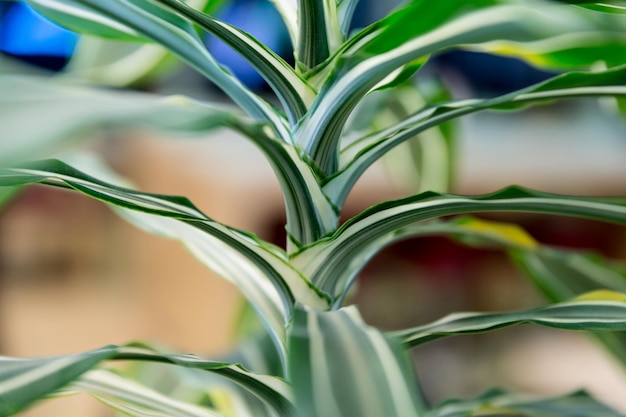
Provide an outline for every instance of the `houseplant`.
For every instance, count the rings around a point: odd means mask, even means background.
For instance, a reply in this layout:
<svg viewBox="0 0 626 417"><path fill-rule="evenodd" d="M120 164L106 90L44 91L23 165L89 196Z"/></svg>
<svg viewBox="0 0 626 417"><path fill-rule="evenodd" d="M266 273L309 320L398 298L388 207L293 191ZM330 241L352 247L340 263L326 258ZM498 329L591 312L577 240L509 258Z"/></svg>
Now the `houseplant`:
<svg viewBox="0 0 626 417"><path fill-rule="evenodd" d="M520 230L456 215L497 211L519 211L573 216L626 224L626 199L561 196L515 187L480 196L460 196L429 191L400 200L383 202L339 224L341 209L349 192L364 171L388 151L429 128L478 110L507 108L572 97L626 95L624 4L620 2L419 1L412 1L377 22L353 34L348 33L356 1L274 0L289 30L296 62L293 67L247 34L203 12L212 3L171 0L29 0L30 4L43 14L72 30L121 40L159 43L200 72L227 94L238 107L226 108L181 97L157 98L143 94L99 89L60 81L4 74L0 80L2 132L0 185L11 186L38 183L72 189L110 204L127 220L149 231L181 240L203 263L236 285L262 321L266 334L251 346L263 353L261 363L216 362L189 355L162 353L144 345L111 346L62 357L29 359L3 358L0 363L0 415L13 415L44 396L86 392L127 414L142 416L405 416L527 415L531 416L620 415L581 393L552 399L532 400L496 390L476 399L431 405L421 394L407 350L442 337L493 330L524 322L565 329L595 331L626 330L626 283L608 262L545 248ZM258 146L273 168L283 190L288 236L284 250L205 216L185 198L138 192L102 166L54 159L33 160L74 140L92 127L144 125L166 132L200 132L222 127L237 131ZM356 306L349 306L350 290L360 270L378 250L402 238L431 235L455 236L472 244L494 244L505 248L526 267L553 304L527 311L453 314L438 321L402 331L384 332L364 324ZM375 128L353 121L366 99L376 91L404 85L435 53L455 47L512 55L563 73L546 81L496 98L432 102L400 120ZM190 376L171 376L190 381L188 397L169 396L101 366L106 361L132 361L165 363L199 371ZM280 110L243 86L207 52L198 34L206 30L247 58L268 83L280 104ZM625 362L624 344L618 333L598 333L607 346ZM45 131L27 122L33 113ZM206 376L214 374L235 383L227 384ZM549 263L557 273L541 274Z"/></svg>

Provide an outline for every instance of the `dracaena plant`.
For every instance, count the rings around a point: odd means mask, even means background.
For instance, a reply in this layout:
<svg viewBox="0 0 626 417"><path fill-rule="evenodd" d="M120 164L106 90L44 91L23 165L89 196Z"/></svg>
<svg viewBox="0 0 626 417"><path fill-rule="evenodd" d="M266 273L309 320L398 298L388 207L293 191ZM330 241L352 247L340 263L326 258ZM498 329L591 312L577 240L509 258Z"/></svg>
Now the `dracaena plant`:
<svg viewBox="0 0 626 417"><path fill-rule="evenodd" d="M618 1L412 0L364 29L350 31L356 0L273 0L288 29L296 64L292 65L250 35L212 15L217 2L166 0L27 0L30 5L55 22L77 32L135 43L122 74L125 83L150 73L168 52L195 69L232 99L232 105L216 105L181 97L161 97L121 90L100 89L76 82L78 75L44 79L7 73L0 76L0 185L19 186L36 183L75 190L113 206L127 220L150 232L180 240L208 267L236 285L259 318L268 337L243 347L233 361L210 361L197 356L161 352L144 345L108 346L79 354L31 359L0 357L0 416L12 415L46 397L86 391L112 407L132 416L425 417L484 415L571 416L620 415L582 392L549 399L532 399L494 390L478 398L433 405L422 394L409 350L436 339L497 329L522 323L593 332L625 363L626 345L618 332L626 330L626 285L623 270L606 260L543 246L520 229L468 217L475 212L514 211L573 216L626 225L626 198L591 198L556 195L513 186L487 195L465 196L430 191L373 206L340 224L339 219L346 197L360 176L388 151L464 115L488 109L513 109L536 103L578 97L607 96L619 101L626 95L626 5ZM145 126L166 134L228 128L255 143L270 163L281 185L287 218L285 250L209 217L183 197L138 192L102 165L45 158L103 126L110 128ZM546 306L523 311L451 314L435 322L389 333L365 324L349 293L367 261L384 247L403 238L437 235L454 237L468 244L491 244L507 250L550 301ZM561 74L538 84L494 98L426 100L415 78L433 55L456 48L513 56ZM267 82L276 100L264 98L249 90L208 52L201 39L208 32L242 54ZM186 387L187 395L165 393L127 374L104 367L113 360L170 364L168 377ZM393 101L403 103L406 114L380 119ZM437 136L444 150L450 143L442 129ZM423 147L422 161L437 157ZM439 172L444 175L447 158L441 158ZM257 354L245 356L246 349L256 349ZM107 71L91 69L99 78Z"/></svg>

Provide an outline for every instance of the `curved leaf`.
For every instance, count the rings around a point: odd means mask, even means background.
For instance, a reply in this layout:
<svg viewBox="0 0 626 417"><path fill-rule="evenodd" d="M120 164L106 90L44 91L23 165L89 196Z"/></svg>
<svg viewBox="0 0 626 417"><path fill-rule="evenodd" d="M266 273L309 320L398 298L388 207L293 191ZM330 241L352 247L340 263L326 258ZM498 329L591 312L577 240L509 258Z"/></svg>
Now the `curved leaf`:
<svg viewBox="0 0 626 417"><path fill-rule="evenodd" d="M31 359L23 359L0 357L0 415L7 416L15 414L43 397L52 393L78 378L84 373L96 366L102 361L109 359L116 353L116 346L108 346L97 350L73 355Z"/></svg>
<svg viewBox="0 0 626 417"><path fill-rule="evenodd" d="M517 395L500 390L493 390L473 400L449 400L437 406L426 414L426 417L485 417L497 415L502 416L531 416L554 417L620 417L622 414L600 403L585 392L579 392L555 398L539 399Z"/></svg>
<svg viewBox="0 0 626 417"><path fill-rule="evenodd" d="M148 0L111 0L104 2L97 0L29 0L35 5L43 3L52 10L63 10L65 15L47 15L53 19L58 18L57 23L62 24L69 18L83 20L81 9L88 9L91 13L117 22L131 29L142 36L167 48L201 73L223 90L229 97L255 119L269 123L279 138L288 141L289 135L286 129L283 117L267 103L244 87L238 80L221 66L217 62L207 50L191 24L172 12L154 4ZM86 24L88 30L89 20Z"/></svg>
<svg viewBox="0 0 626 417"><path fill-rule="evenodd" d="M596 291L603 288L626 294L626 266L603 258L596 254L560 249L542 245L521 228L513 224L488 221L464 216L447 221L437 221L405 228L397 233L389 236L386 241L380 241L380 245L387 245L397 241L411 237L434 236L444 236L451 237L469 246L499 248L505 251L526 273L543 294L552 302L563 302L584 293ZM597 332L593 335L602 342L615 356L621 363L626 363L626 334L622 332Z"/></svg>
<svg viewBox="0 0 626 417"><path fill-rule="evenodd" d="M560 99L590 96L626 96L626 66L622 65L605 71L585 72L572 72L554 77L546 81L499 97L487 99L472 99L427 106L400 122L383 130L364 137L353 142L341 150L338 173L324 185L324 190L336 204L342 205L350 190L366 169L391 149L416 135L444 122L486 109L515 109L524 105Z"/></svg>
<svg viewBox="0 0 626 417"><path fill-rule="evenodd" d="M314 68L326 60L339 46L343 41L337 14L337 4L336 0L303 0L298 2L298 24L299 30L298 41L298 46L295 52L297 60L303 71Z"/></svg>
<svg viewBox="0 0 626 417"><path fill-rule="evenodd" d="M210 406L211 410L224 414L229 417L238 416L280 417L293 414L291 410L292 396L291 389L283 379L269 376L283 375L282 364L271 339L265 334L261 350L255 350L259 346L255 343L246 343L237 347L236 352L244 352L244 355L230 354L214 363L235 366L235 371L243 370L241 381L236 383L230 378L217 372L194 369L194 360L187 364L174 364L167 361L131 361L123 364L122 376L142 385L156 389L160 394L184 403ZM154 349L141 343L133 343L130 347L136 347L145 353L155 353ZM271 368L258 361L265 361L269 356L274 362ZM259 389L260 385L266 382L269 388ZM258 386L249 389L251 380ZM268 401L263 398L269 394ZM188 355L182 355L184 359Z"/></svg>
<svg viewBox="0 0 626 417"><path fill-rule="evenodd" d="M341 30L343 34L344 39L347 39L351 28L352 21L356 8L358 4L359 0L338 0L337 3L337 12Z"/></svg>
<svg viewBox="0 0 626 417"><path fill-rule="evenodd" d="M0 89L3 93L0 97L0 133L5 140L0 142L0 166L45 155L76 140L79 134L86 134L100 128L111 128L115 126L134 126L169 132L203 132L220 127L229 127L239 131L251 129L254 123L239 114L232 108L207 105L181 96L161 97L148 94L123 91L108 91L68 85L57 80L41 77L31 77L16 75L1 75L0 80ZM37 117L38 123L32 123L32 117Z"/></svg>
<svg viewBox="0 0 626 417"><path fill-rule="evenodd" d="M566 33L589 33L599 30L597 23L580 14L576 9L562 6L552 7L512 5L493 6L492 1L469 3L468 8L458 8L456 2L452 1L447 6L456 12L443 12L447 2L420 2L409 11L427 21L427 16L437 16L433 24L428 23L426 27L410 25L387 27L379 23L375 29L369 29L370 35L347 50L334 62L339 67L330 77L326 87L321 91L308 116L304 119L295 133L295 140L311 157L324 174L333 175L337 168L337 153L342 130L356 104L381 81L398 68L434 53L457 45L477 45L498 40L525 42L547 39ZM623 31L613 28L606 31L621 36ZM393 36L383 36L387 31L393 32Z"/></svg>
<svg viewBox="0 0 626 417"><path fill-rule="evenodd" d="M266 155L278 178L285 201L287 222L286 227L288 236L287 247L288 254L297 251L301 247L316 241L320 238L336 230L339 220L338 210L322 190L314 173L306 162L301 159L296 149L285 144L271 139L260 133L256 135L248 135L255 139L257 144Z"/></svg>
<svg viewBox="0 0 626 417"><path fill-rule="evenodd" d="M270 49L248 34L235 27L196 10L177 0L158 0L158 2L167 6L189 19L203 29L214 35L231 47L252 65L276 92L291 120L294 125L306 112L307 108L315 98L315 92L287 63Z"/></svg>
<svg viewBox="0 0 626 417"><path fill-rule="evenodd" d="M142 34L130 26L123 23L110 16L104 15L88 5L83 3L79 0L26 0L33 8L53 21L75 32L85 33L106 38L128 41L143 42L148 41Z"/></svg>
<svg viewBox="0 0 626 417"><path fill-rule="evenodd" d="M595 63L602 62L610 67L623 64L623 56L626 51L626 33L609 33L598 31L597 32L567 33L549 38L530 42L496 41L473 45L463 48L472 51L484 52L523 60L533 66L553 71L559 71L591 67Z"/></svg>
<svg viewBox="0 0 626 417"><path fill-rule="evenodd" d="M269 0L275 7L281 16L290 37L292 47L293 51L298 50L300 42L299 38L298 19L298 0Z"/></svg>
<svg viewBox="0 0 626 417"><path fill-rule="evenodd" d="M231 128L253 142L265 155L281 183L287 212L287 227L291 238L289 242L290 250L311 242L335 229L338 221L338 216L332 204L324 194L310 168L293 148L264 131L262 126L229 107L208 105L182 96L162 97L146 94L123 91L109 91L68 85L53 79L17 76L0 76L0 89L7 94L0 96L0 136L12 139L0 142L0 166L49 155L53 151L78 141L81 135L93 134L98 128L107 129L126 127L137 127L160 131L182 133L203 133L219 127ZM30 123L29 119L36 113L39 123Z"/></svg>
<svg viewBox="0 0 626 417"><path fill-rule="evenodd" d="M252 235L225 226L205 216L185 198L142 193L103 182L87 175L59 161L49 160L29 163L17 168L0 169L0 185L20 185L38 182L50 185L74 189L95 198L122 208L121 213L134 224L150 231L181 240L204 263L216 272L234 283L255 308L272 334L276 346L284 357L284 329L291 317L293 306L296 300L322 309L327 308L327 301L317 293L310 283L287 262L285 254L279 249L262 242Z"/></svg>
<svg viewBox="0 0 626 417"><path fill-rule="evenodd" d="M73 54L68 63L58 77L84 82L117 87L145 85L160 76L173 70L181 64L171 53L154 44L141 44L109 40L95 37L81 37Z"/></svg>
<svg viewBox="0 0 626 417"><path fill-rule="evenodd" d="M601 12L615 14L626 14L626 6L622 0L606 0L599 2L594 2L586 0L558 0L559 2L574 4L581 7Z"/></svg>
<svg viewBox="0 0 626 417"><path fill-rule="evenodd" d="M109 371L100 369L89 371L78 380L56 394L60 396L70 395L84 392L89 394L111 408L133 417L225 417L223 414L189 403L174 399Z"/></svg>
<svg viewBox="0 0 626 417"><path fill-rule="evenodd" d="M128 347L120 347L112 359L117 360L143 361L165 363L193 369L208 371L226 378L241 386L266 403L281 416L288 416L294 414L292 409L293 403L291 389L285 381L276 377L251 373L239 364L216 361L211 361L192 355L164 354L142 347L126 346Z"/></svg>
<svg viewBox="0 0 626 417"><path fill-rule="evenodd" d="M468 217L460 217L449 221L432 223L422 227L407 228L404 232L394 237L393 241L412 236L435 235L451 236L470 246L502 248L526 274L543 295L551 302L564 302L584 293L605 289L626 293L626 266L614 261L607 260L597 254L554 248L540 244L521 228L512 224L492 222ZM593 335L602 342L605 346L622 364L626 364L626 332L597 332Z"/></svg>
<svg viewBox="0 0 626 417"><path fill-rule="evenodd" d="M488 221L470 217L458 217L448 221L432 223L423 229L430 230L435 234L450 236L469 246L494 248L499 247L507 251L510 255L528 274L551 302L562 302L583 293L603 288L626 293L626 266L616 261L609 260L595 253L562 249L540 244L518 225ZM416 231L421 228L416 225Z"/></svg>
<svg viewBox="0 0 626 417"><path fill-rule="evenodd" d="M38 399L51 394L64 395L77 390L88 392L110 405L119 408L144 412L151 410L170 416L216 416L217 414L193 405L169 399L153 391L120 377L100 371L88 373L106 360L142 361L166 363L209 372L225 377L248 390L282 416L292 415L291 390L285 382L278 378L251 373L238 364L210 361L191 355L161 354L143 347L111 345L95 350L73 355L35 359L23 359L0 357L0 414L6 416L14 414Z"/></svg>
<svg viewBox="0 0 626 417"><path fill-rule="evenodd" d="M449 190L454 179L457 128L450 123L443 123L419 133L403 142L382 156L381 161L393 184L397 184L399 190L408 190L410 194L414 194L425 191L445 192ZM377 113L381 116L374 118L375 124L369 124L360 134L357 130L353 136L359 137L366 131L375 132L404 120L426 104L435 101L450 100L449 94L438 82L431 82L426 92L416 89L410 82L395 88L387 94L381 93L377 94L387 96L379 105ZM334 189L340 180L335 177L324 186L330 191ZM366 119L373 120L367 109L363 112ZM343 199L334 199L335 204L343 206Z"/></svg>
<svg viewBox="0 0 626 417"><path fill-rule="evenodd" d="M624 266L609 262L593 254L582 254L546 248L541 250L510 249L509 253L511 257L543 295L551 302L561 302L584 292L605 288L626 292L626 270ZM626 333L621 332L611 333L603 333L594 334L616 358L621 364L626 364Z"/></svg>
<svg viewBox="0 0 626 417"><path fill-rule="evenodd" d="M582 198L538 192L518 187L509 187L492 194L476 196L459 196L429 192L405 199L382 203L367 210L347 222L331 237L304 249L292 258L292 263L310 278L313 284L333 297L336 303L341 302L357 273L373 255L395 236L402 234L404 229L418 222L453 215L497 211L513 211L565 215L626 224L626 198ZM418 226L413 226L412 234Z"/></svg>
<svg viewBox="0 0 626 417"><path fill-rule="evenodd" d="M554 304L533 309L501 313L454 313L432 323L412 328L388 333L397 338L408 347L414 347L441 338L451 336L486 332L506 327L527 323L566 330L587 331L626 331L626 294L607 291L599 291L580 296L573 301Z"/></svg>
<svg viewBox="0 0 626 417"><path fill-rule="evenodd" d="M355 308L351 307L337 311L323 312L301 309L296 311L289 335L289 361L290 380L294 390L299 417L339 417L350 416L371 417L390 416L401 417L422 416L423 409L409 359L389 340L379 331L368 326L363 322Z"/></svg>

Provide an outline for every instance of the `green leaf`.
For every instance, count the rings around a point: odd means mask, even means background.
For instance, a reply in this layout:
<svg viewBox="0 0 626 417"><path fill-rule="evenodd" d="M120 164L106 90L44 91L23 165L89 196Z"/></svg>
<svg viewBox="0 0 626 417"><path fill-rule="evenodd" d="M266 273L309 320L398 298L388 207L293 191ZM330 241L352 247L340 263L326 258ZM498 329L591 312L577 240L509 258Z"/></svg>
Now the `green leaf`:
<svg viewBox="0 0 626 417"><path fill-rule="evenodd" d="M255 119L269 123L279 138L288 141L289 135L286 129L283 117L271 106L246 88L231 74L220 65L207 50L192 25L174 13L154 4L148 0L111 0L104 2L96 0L30 0L35 5L43 3L52 10L63 10L63 15L50 14L42 9L52 19L58 18L57 23L63 24L68 18L84 21L85 30L89 30L91 21L84 16L83 9L88 9L91 15L102 16L119 23L148 39L165 47L205 76L219 87L236 103Z"/></svg>
<svg viewBox="0 0 626 417"><path fill-rule="evenodd" d="M410 236L447 236L456 239L464 244L475 247L499 248L507 252L512 259L523 269L534 284L551 302L564 302L584 293L598 294L598 290L604 288L626 294L626 269L624 265L609 261L596 254L554 248L540 244L518 225L489 221L463 216L447 221L432 222L426 225L417 225L411 228L407 228L393 237L393 242ZM599 332L594 334L619 361L626 365L626 332Z"/></svg>
<svg viewBox="0 0 626 417"><path fill-rule="evenodd" d="M246 304L245 317L239 317L236 325L236 333L237 346L226 354L223 360L227 362L239 363L247 369L254 373L278 376L284 375L284 371L278 355L267 332L256 315L253 315L253 311L247 302ZM247 320L248 329L241 329L241 322ZM254 324L250 322L254 319ZM244 330L246 334L242 334Z"/></svg>
<svg viewBox="0 0 626 417"><path fill-rule="evenodd" d="M0 90L4 92L0 97L0 132L4 140L0 142L0 165L47 155L52 151L75 142L81 134L86 135L97 130L117 126L135 126L168 132L205 132L218 127L229 127L240 131L252 128L254 123L239 115L232 109L203 104L181 96L161 97L153 95L123 91L109 91L69 85L49 78L14 75L1 75L0 80ZM29 122L33 115L37 117L38 123Z"/></svg>
<svg viewBox="0 0 626 417"><path fill-rule="evenodd" d="M193 1L187 1L187 3L200 10L207 14L216 14L224 5L228 3L228 0L199 0L199 2Z"/></svg>
<svg viewBox="0 0 626 417"><path fill-rule="evenodd" d="M293 414L292 406L293 401L290 387L284 380L276 377L251 373L240 364L206 360L194 355L184 355L160 353L143 347L127 346L129 347L119 347L117 352L113 359L118 360L143 361L165 363L193 369L208 371L226 378L234 382L248 391L267 404L281 416L288 416Z"/></svg>
<svg viewBox="0 0 626 417"><path fill-rule="evenodd" d="M89 83L101 84L118 87L131 86L143 86L179 67L181 63L170 53L159 46L152 44L139 44L86 36L80 38L75 50L70 60L58 77Z"/></svg>
<svg viewBox="0 0 626 417"><path fill-rule="evenodd" d="M601 3L583 4L582 7L593 10L606 13L615 14L622 14L620 15L626 14L626 6L622 3L618 4L616 0L613 4L609 3Z"/></svg>
<svg viewBox="0 0 626 417"><path fill-rule="evenodd" d="M546 68L579 68L588 67L601 59L623 63L619 58L626 47L626 38L623 33L624 22L617 19L609 19L584 10L559 5L555 6L545 2L530 3L526 11L534 9L542 12L543 16L538 16L525 27L519 26L519 22L513 22L519 32L495 33L492 38L479 42L459 42L457 46L473 48L492 53L509 55L528 60L535 65ZM363 47L361 53L374 55L387 52L421 36L426 36L440 26L472 12L481 12L488 16L497 13L505 14L509 5L502 1L492 0L467 1L460 5L451 0L446 0L435 3L423 1L411 1L406 7L395 12L379 23L381 31L373 40ZM587 2L583 7L597 7L616 10L623 10L624 4L618 0L611 5L606 2ZM540 27L541 21L548 23L551 18L555 27ZM558 25L571 25L572 31L563 30L565 26L554 30ZM416 22L415 16L420 16L420 20ZM521 9L519 13L527 13Z"/></svg>
<svg viewBox="0 0 626 417"><path fill-rule="evenodd" d="M139 42L145 42L148 40L139 32L131 26L110 16L100 13L98 9L92 7L88 3L84 3L79 0L48 1L44 0L27 0L27 3L44 16L74 32L85 33L105 38Z"/></svg>
<svg viewBox="0 0 626 417"><path fill-rule="evenodd" d="M385 53L413 39L431 32L447 22L471 12L496 6L503 3L496 0L475 0L467 1L461 4L452 0L443 0L435 3L424 0L413 0L408 2L402 7L394 11L375 24L379 32L360 50L373 55Z"/></svg>
<svg viewBox="0 0 626 417"><path fill-rule="evenodd" d="M487 42L462 48L468 50L482 52L519 59L524 61L536 67L553 71L558 71L587 68L598 62L604 63L610 67L624 64L623 55L626 51L626 35L622 33L610 33L598 31L596 32L568 33L550 38L529 42L499 41Z"/></svg>
<svg viewBox="0 0 626 417"><path fill-rule="evenodd" d="M231 108L223 105L219 107L205 104L180 96L166 97L123 91L109 91L68 85L53 79L17 76L0 76L0 89L7 94L0 97L0 136L11 139L0 142L0 166L49 155L54 151L93 135L99 128L107 130L124 127L137 127L169 133L203 133L219 127L230 128L242 134L262 151L272 166L282 187L287 213L287 226L290 236L289 246L290 250L313 241L335 229L338 221L338 215L331 203L321 190L314 173L293 148L264 130L262 126ZM40 123L35 124L27 122L36 113Z"/></svg>
<svg viewBox="0 0 626 417"><path fill-rule="evenodd" d="M417 134L383 155L382 161L387 172L392 181L402 190L409 190L411 194L427 191L447 192L452 184L454 165L455 136L454 131L449 124L440 124ZM440 99L450 99L441 85L432 85L431 90L424 94L410 83L396 88L390 93L388 99L384 101L382 113L388 123L385 128L404 120L428 102L433 102L430 96L435 95ZM381 130L372 128L370 132Z"/></svg>
<svg viewBox="0 0 626 417"><path fill-rule="evenodd" d="M600 403L585 392L579 392L555 398L537 399L526 396L517 395L500 390L493 390L473 400L449 400L437 406L426 414L426 417L462 417L513 416L520 417L524 416L559 417L619 417L624 415Z"/></svg>
<svg viewBox="0 0 626 417"><path fill-rule="evenodd" d="M165 397L186 403L208 406L213 410L222 413L228 417L239 416L280 417L291 412L280 412L273 406L263 398L263 390L254 389L250 390L244 373L242 383L235 383L229 378L214 372L207 372L194 368L191 361L192 368L181 365L171 365L166 361L161 362L132 361L123 365L123 376L145 386L154 388ZM269 387L278 384L276 392L271 398L279 398L284 397L287 401L280 400L278 408L284 410L286 405L291 404L291 390L281 378L273 378L268 375L283 375L282 365L271 340L266 332L260 346L255 342L238 345L234 355L230 351L227 357L221 359L215 363L232 364L237 369L243 369L254 378L268 378ZM265 366L265 361L270 359L274 362L271 367ZM133 345L144 349L144 344L133 344ZM286 395L279 394L286 389ZM145 348L154 351L150 346Z"/></svg>
<svg viewBox="0 0 626 417"><path fill-rule="evenodd" d="M373 255L386 245L399 237L419 233L420 228L416 223L451 215L498 211L508 211L527 212L573 216L617 223L626 225L626 198L580 198L539 192L518 187L509 187L495 193L477 196L459 196L429 192L404 199L382 203L367 210L345 223L334 235L312 246L305 248L292 258L292 263L310 278L314 285L335 299L335 304L341 303L357 273ZM429 225L425 223L424 227L428 230Z"/></svg>
<svg viewBox="0 0 626 417"><path fill-rule="evenodd" d="M619 291L626 292L626 268L616 263L612 263L596 254L590 253L580 253L543 247L533 251L522 248L511 248L511 256L518 264L531 278L535 284L550 301L556 302L565 300L582 293L602 288L608 288Z"/></svg>
<svg viewBox="0 0 626 417"><path fill-rule="evenodd" d="M0 171L0 185L15 185L39 182L45 184L74 189L95 198L122 208L121 214L134 224L151 232L180 240L206 265L235 284L257 311L273 337L276 347L284 357L284 328L290 319L295 300L323 309L328 307L327 301L289 264L283 251L259 240L254 236L218 223L204 215L185 198L143 193L109 184L89 176L59 161L47 160L25 164L18 168L7 168Z"/></svg>
<svg viewBox="0 0 626 417"><path fill-rule="evenodd" d="M280 15L286 27L290 37L292 48L294 51L298 50L299 44L298 11L298 0L269 0L274 6Z"/></svg>
<svg viewBox="0 0 626 417"><path fill-rule="evenodd" d="M356 140L341 150L338 173L324 185L324 190L336 205L342 205L350 190L367 168L393 148L418 134L443 123L475 112L490 109L517 109L524 105L540 103L553 100L590 96L626 96L626 65L606 70L590 72L571 72L554 77L548 80L520 90L494 98L486 99L474 99L428 105L396 124Z"/></svg>
<svg viewBox="0 0 626 417"><path fill-rule="evenodd" d="M102 361L114 356L116 348L112 345L97 350L73 355L33 359L20 359L4 357L0 357L0 415L7 416L17 413L38 400L52 393L76 379Z"/></svg>
<svg viewBox="0 0 626 417"><path fill-rule="evenodd" d="M422 416L423 409L409 359L396 345L377 330L367 326L362 320L354 307L328 312L323 312L301 309L296 311L289 335L289 360L290 380L294 390L298 417L340 417L349 416L372 417L401 417Z"/></svg>
<svg viewBox="0 0 626 417"><path fill-rule="evenodd" d="M477 247L501 248L507 251L511 256L528 274L537 286L551 302L561 302L585 293L603 288L626 293L626 265L606 259L595 253L556 248L540 244L518 225L489 221L468 217L459 217L449 221L434 223L428 227L435 233L451 236L467 245Z"/></svg>
<svg viewBox="0 0 626 417"><path fill-rule="evenodd" d="M399 68L384 79L380 83L374 87L374 90L379 90L392 89L400 86L404 83L407 83L422 67L426 63L428 59L426 58L421 58L414 61Z"/></svg>
<svg viewBox="0 0 626 417"><path fill-rule="evenodd" d="M157 411L159 416L216 416L217 414L201 408L170 399L125 379L103 371L88 373L105 360L155 362L164 363L216 374L231 380L254 395L281 416L292 415L291 389L286 382L279 378L251 373L238 364L224 362L210 361L191 355L163 354L143 347L133 346L110 346L80 354L38 359L23 359L0 357L0 415L5 416L14 414L37 400L50 395L64 395L77 391L88 392L107 404L126 412L132 410L139 415L149 415L148 410Z"/></svg>
<svg viewBox="0 0 626 417"><path fill-rule="evenodd" d="M626 14L626 5L623 0L606 0L599 2L591 2L587 0L557 0L566 3L574 4L580 7L600 12L615 14Z"/></svg>
<svg viewBox="0 0 626 417"><path fill-rule="evenodd" d="M285 201L287 222L286 229L288 234L287 249L288 253L296 252L301 247L316 241L320 238L336 230L339 219L339 212L322 190L313 171L309 165L301 159L297 150L286 144L271 139L260 133L256 135L250 135L266 155L278 178Z"/></svg>
<svg viewBox="0 0 626 417"><path fill-rule="evenodd" d="M80 379L56 394L62 397L79 393L87 393L113 409L133 417L226 417L224 415L197 405L177 400L109 371L100 369L87 372Z"/></svg>
<svg viewBox="0 0 626 417"><path fill-rule="evenodd" d="M196 381L195 386L202 391L208 390L211 401L217 409L234 416L282 417L282 413L277 413L276 409L268 406L267 402L261 401L240 385L229 383L224 384L224 378L217 378L205 373L203 379ZM247 369L257 374L274 375L284 375L282 365L269 336L262 328L258 328L259 332L255 335L238 344L235 350L230 352L223 360L232 363L240 363ZM182 374L181 383L189 382L189 378ZM293 395L290 388L287 398L291 399ZM164 377L171 379L171 374ZM148 381L153 377L148 375Z"/></svg>
<svg viewBox="0 0 626 417"><path fill-rule="evenodd" d="M487 332L506 327L527 323L560 329L582 331L626 331L626 294L607 291L600 291L587 294L568 302L558 303L542 307L511 312L497 313L454 313L432 323L412 328L389 333L389 335L397 338L409 347L414 347L440 338L452 336Z"/></svg>
<svg viewBox="0 0 626 417"><path fill-rule="evenodd" d="M526 274L532 282L545 297L552 302L561 302L584 292L596 290L600 288L607 288L617 291L626 292L626 270L623 265L612 263L594 254L574 253L548 248L532 251L519 248L508 251L511 257ZM621 363L626 366L626 333L619 332L617 333L598 333L594 334L616 358Z"/></svg>
<svg viewBox="0 0 626 417"><path fill-rule="evenodd" d="M451 236L468 245L482 247L498 247L504 249L514 261L525 273L544 296L551 302L563 302L584 293L598 294L599 289L604 288L622 293L626 293L626 268L623 264L608 260L597 254L560 249L542 245L518 226L511 224L492 222L462 216L451 221L434 224L420 230L420 234L425 234L429 230L434 234ZM599 332L594 334L622 364L626 366L626 332Z"/></svg>
<svg viewBox="0 0 626 417"><path fill-rule="evenodd" d="M333 53L338 49L343 42L343 34L341 29L337 12L337 0L304 0L298 2L298 23L299 27L298 46L295 50L298 63L306 70L314 68L323 62Z"/></svg>
<svg viewBox="0 0 626 417"><path fill-rule="evenodd" d="M558 7L542 7L537 4L526 6L520 4L491 7L492 1L478 2L463 9L457 9L458 3L454 0L442 2L415 2L437 16L433 24L427 22L427 26L400 24L403 20L390 18L368 29L365 37L351 47L341 52L340 56L332 60L335 70L330 74L325 87L320 92L307 117L303 120L294 134L295 140L311 157L321 171L330 176L336 173L338 162L338 149L342 131L355 106L374 88L390 74L405 65L439 51L460 45L480 45L486 42L501 40L516 42L528 42L554 38L560 35L572 33L594 33L604 29L574 8ZM419 14L417 6L410 12L428 22L429 13ZM623 31L611 27L605 31L618 37L623 37ZM450 7L455 13L445 12L444 7ZM384 36L388 32L394 35Z"/></svg>
<svg viewBox="0 0 626 417"><path fill-rule="evenodd" d="M251 64L268 83L272 89L276 92L291 120L293 125L306 113L307 108L315 98L315 91L281 58L270 49L250 35L235 27L196 10L177 0L156 0L160 3L179 13L203 29L217 37L232 48Z"/></svg>
<svg viewBox="0 0 626 417"><path fill-rule="evenodd" d="M337 0L337 8L338 18L340 23L340 27L343 34L344 39L347 39L349 34L354 13L359 2L359 0Z"/></svg>

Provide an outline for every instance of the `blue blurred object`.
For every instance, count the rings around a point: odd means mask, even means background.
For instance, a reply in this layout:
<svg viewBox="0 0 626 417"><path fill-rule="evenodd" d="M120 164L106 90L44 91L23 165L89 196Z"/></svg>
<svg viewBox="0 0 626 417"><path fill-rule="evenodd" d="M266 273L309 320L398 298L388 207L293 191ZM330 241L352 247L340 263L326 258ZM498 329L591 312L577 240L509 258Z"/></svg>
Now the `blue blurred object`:
<svg viewBox="0 0 626 417"><path fill-rule="evenodd" d="M286 60L293 60L293 56L285 56L290 47L289 35L280 16L272 4L263 0L238 0L230 3L220 11L218 17L223 20L251 34ZM213 36L206 35L205 42L209 50L221 64L229 68L234 75L246 86L254 90L261 90L267 85L250 64L235 51Z"/></svg>
<svg viewBox="0 0 626 417"><path fill-rule="evenodd" d="M503 94L520 89L545 80L557 74L555 73L535 68L521 60L478 52L456 50L445 53L435 58L437 67L454 71L465 78L475 93L481 96L489 96Z"/></svg>
<svg viewBox="0 0 626 417"><path fill-rule="evenodd" d="M75 48L79 35L63 28L51 22L40 15L24 2L15 2L8 5L0 17L0 51L34 64L54 70L60 69L71 56Z"/></svg>

